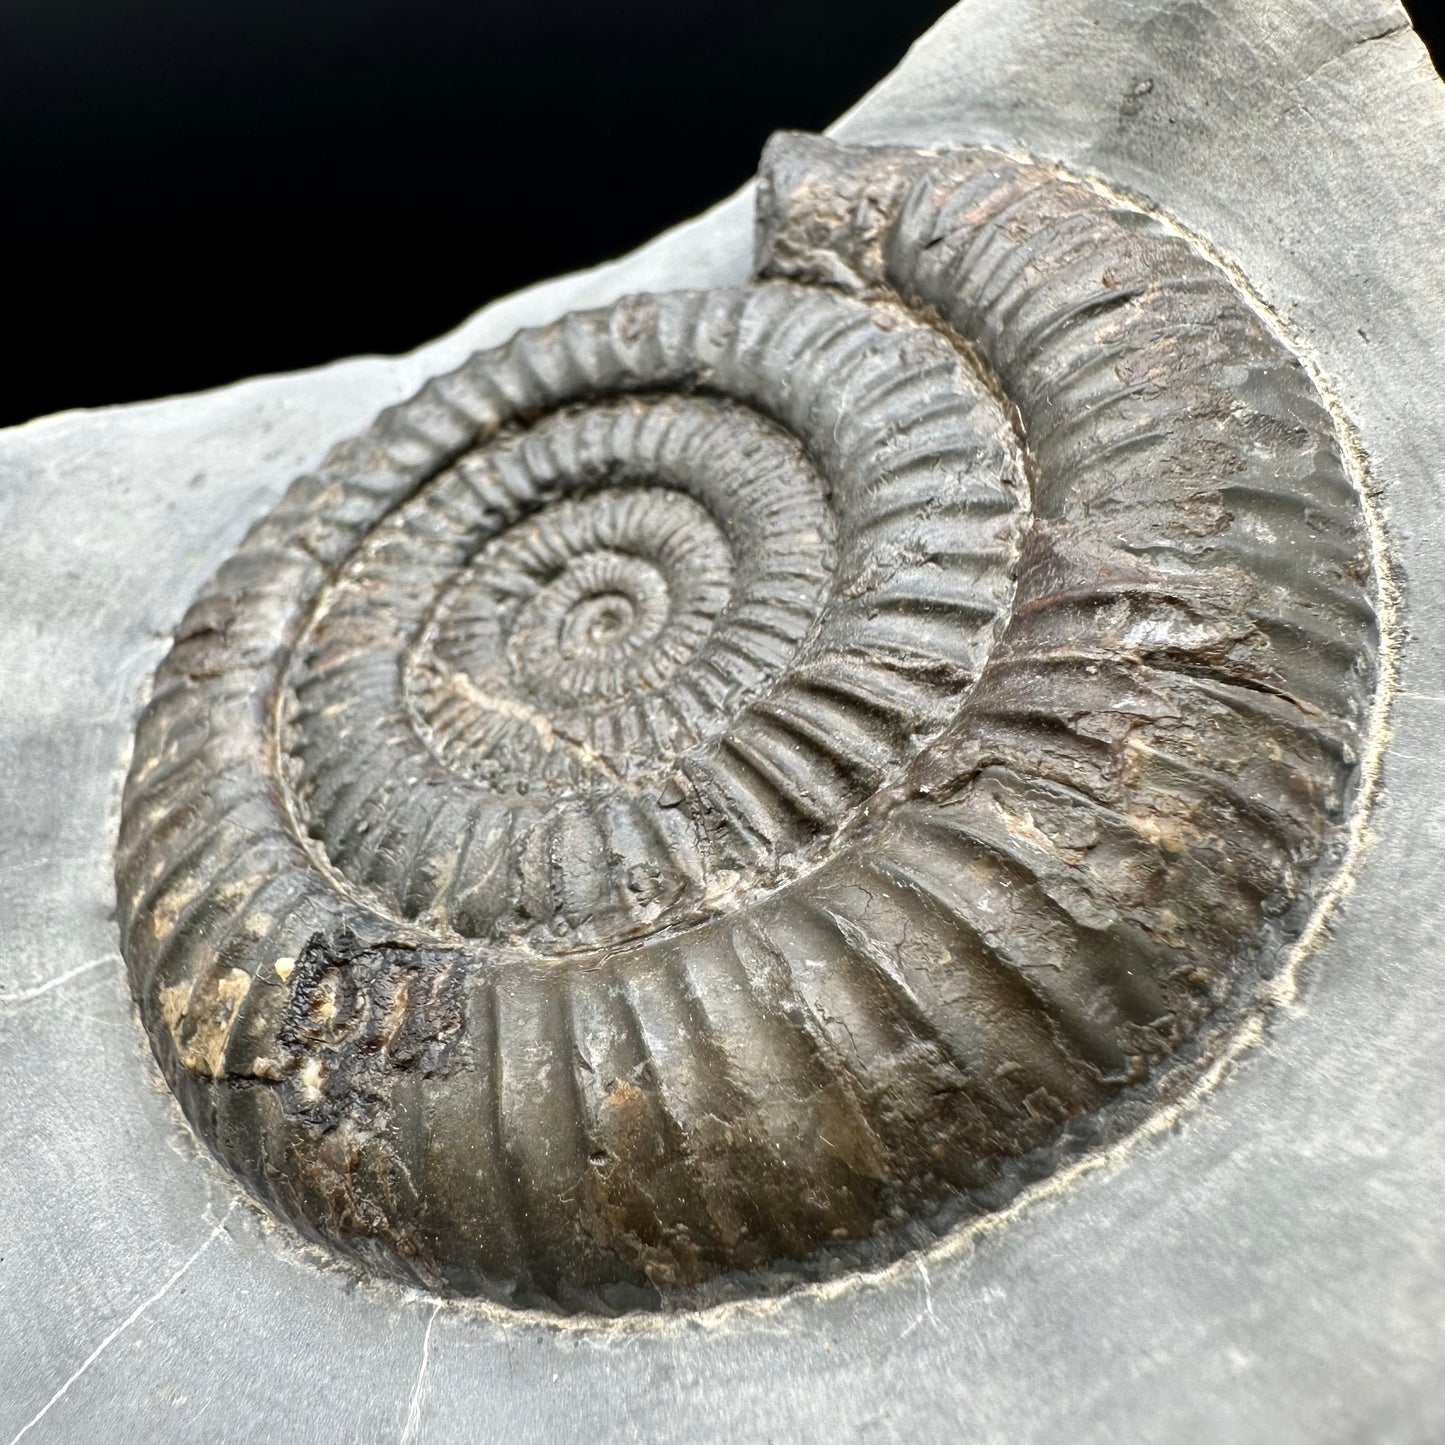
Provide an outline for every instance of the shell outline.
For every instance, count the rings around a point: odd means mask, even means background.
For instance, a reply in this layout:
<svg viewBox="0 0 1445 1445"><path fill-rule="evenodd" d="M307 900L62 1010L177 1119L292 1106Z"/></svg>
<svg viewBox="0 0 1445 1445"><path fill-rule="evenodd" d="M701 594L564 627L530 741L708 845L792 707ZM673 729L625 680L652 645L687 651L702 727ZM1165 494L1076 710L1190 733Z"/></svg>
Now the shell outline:
<svg viewBox="0 0 1445 1445"><path fill-rule="evenodd" d="M752 1289L900 1251L1012 1186L1011 1162L1036 1158L1160 1068L1267 966L1341 842L1378 667L1365 520L1330 418L1306 373L1213 263L1144 213L1045 168L979 148L931 154L782 137L769 144L759 199L759 280L739 294L828 297L827 307L902 308L944 337L1022 419L1032 493L1007 620L953 715L864 806L828 856L771 880L745 915L700 916L630 947L654 966L587 959L559 986L545 963L516 959L502 985L480 978L455 940L363 916L345 893L305 929L235 944L263 910L252 898L228 942L197 926L198 908L226 919L227 856L176 783L211 790L221 757L196 695L237 650L271 665L302 635L296 597L321 586L351 549L335 510L413 494L471 446L478 421L439 380L291 490L187 615L139 730L117 861L125 954L158 1059L200 1134L273 1210L381 1270L449 1290L572 1309L614 1310ZM564 1060L582 1127L561 1167L548 1151L569 1129L505 1073L507 1057ZM376 1140L420 1135L423 1110L443 1149L494 1164L492 1193L464 1193L455 1167ZM234 800L243 844L262 854L284 809L265 787ZM673 300L649 297L610 308L611 325L653 345ZM635 1064L601 1069L615 1087L585 1094L601 1054L591 1042L633 1032ZM490 1104L490 1125L438 1100L464 1080ZM1117 436L1047 419L1115 408ZM1318 544L1304 566L1267 542L1294 529ZM245 756L251 781L277 782L279 758ZM645 1214L658 1180L671 1190L671 1216ZM471 1082L479 1058L493 1065L490 1095ZM264 698L256 736L267 737L276 699ZM820 984L803 967L818 952L830 977ZM621 997L637 1024L607 1021ZM464 365L462 385L497 362Z"/></svg>

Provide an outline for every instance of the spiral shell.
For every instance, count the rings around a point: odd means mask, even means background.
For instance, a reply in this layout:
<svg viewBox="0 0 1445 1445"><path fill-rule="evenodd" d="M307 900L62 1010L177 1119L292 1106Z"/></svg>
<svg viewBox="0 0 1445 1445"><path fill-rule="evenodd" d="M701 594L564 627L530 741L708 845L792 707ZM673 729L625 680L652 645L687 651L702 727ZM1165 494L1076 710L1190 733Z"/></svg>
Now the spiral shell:
<svg viewBox="0 0 1445 1445"><path fill-rule="evenodd" d="M975 147L930 154L785 136L771 142L760 177L757 278L741 289L635 297L519 335L426 387L289 489L187 612L138 727L116 863L124 953L157 1058L194 1126L258 1199L307 1233L391 1276L526 1305L609 1311L765 1288L895 1254L1082 1148L1226 1007L1248 1000L1336 862L1377 675L1374 582L1361 499L1310 376L1224 271L1161 219L1047 166Z"/></svg>

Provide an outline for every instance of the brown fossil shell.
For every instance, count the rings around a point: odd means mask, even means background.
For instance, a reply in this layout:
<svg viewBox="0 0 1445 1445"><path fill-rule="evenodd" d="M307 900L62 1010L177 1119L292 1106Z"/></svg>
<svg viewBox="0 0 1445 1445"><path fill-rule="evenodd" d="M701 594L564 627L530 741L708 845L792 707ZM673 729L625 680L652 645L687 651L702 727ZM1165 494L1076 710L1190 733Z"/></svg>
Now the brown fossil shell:
<svg viewBox="0 0 1445 1445"><path fill-rule="evenodd" d="M739 290L640 296L527 333L436 380L294 485L195 601L139 723L117 863L123 948L156 1056L196 1129L257 1198L309 1234L395 1277L522 1304L609 1311L765 1289L896 1254L1106 1135L1213 1016L1247 998L1306 916L1339 849L1377 675L1374 588L1365 520L1331 417L1305 370L1229 276L1174 228L1094 186L990 150L852 149L796 135L772 142L760 177L757 279Z"/></svg>

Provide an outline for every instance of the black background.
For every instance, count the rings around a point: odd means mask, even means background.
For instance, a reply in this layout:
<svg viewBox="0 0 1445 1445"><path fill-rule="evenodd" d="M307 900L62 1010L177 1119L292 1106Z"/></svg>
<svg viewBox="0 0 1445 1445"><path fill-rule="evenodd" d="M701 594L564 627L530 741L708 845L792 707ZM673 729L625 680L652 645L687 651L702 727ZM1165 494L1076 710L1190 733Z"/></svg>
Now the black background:
<svg viewBox="0 0 1445 1445"><path fill-rule="evenodd" d="M162 395L362 352L404 351L456 324L485 302L527 283L616 256L725 195L752 174L762 142L777 127L822 128L887 72L950 0L294 0L0 0L0 195L5 302L0 426L57 409ZM1441 26L1421 9L1415 20L1441 60Z"/></svg>

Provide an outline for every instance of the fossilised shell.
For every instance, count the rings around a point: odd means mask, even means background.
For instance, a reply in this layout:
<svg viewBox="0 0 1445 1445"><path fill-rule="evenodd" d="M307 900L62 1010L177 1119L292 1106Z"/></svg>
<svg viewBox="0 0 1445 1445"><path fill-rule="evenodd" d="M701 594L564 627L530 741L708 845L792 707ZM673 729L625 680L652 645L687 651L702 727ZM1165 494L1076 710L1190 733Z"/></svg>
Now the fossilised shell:
<svg viewBox="0 0 1445 1445"><path fill-rule="evenodd" d="M1097 1137L1111 1099L1139 1098L1213 1015L1253 993L1337 859L1377 673L1368 529L1333 422L1304 369L1222 268L1159 218L1047 166L979 148L927 154L786 136L769 144L760 181L757 280L738 290L636 297L526 333L437 380L292 486L188 611L138 728L117 863L124 956L158 1060L196 1129L257 1197L304 1231L394 1277L523 1304L610 1311L754 1290L897 1253Z"/></svg>

